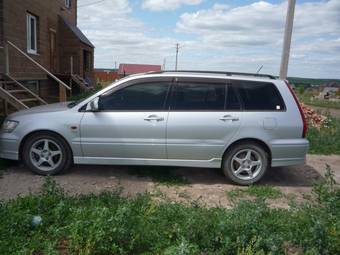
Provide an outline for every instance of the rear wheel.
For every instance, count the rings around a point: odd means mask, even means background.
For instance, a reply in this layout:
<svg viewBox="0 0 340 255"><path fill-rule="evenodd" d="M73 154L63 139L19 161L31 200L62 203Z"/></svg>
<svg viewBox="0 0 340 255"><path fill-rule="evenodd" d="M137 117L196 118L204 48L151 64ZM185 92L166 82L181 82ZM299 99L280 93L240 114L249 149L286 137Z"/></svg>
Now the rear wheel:
<svg viewBox="0 0 340 255"><path fill-rule="evenodd" d="M242 143L234 146L228 151L224 158L223 165L223 171L226 176L234 182L241 185L249 185L255 183L260 180L265 173L268 167L268 153L259 145L255 143Z"/></svg>
<svg viewBox="0 0 340 255"><path fill-rule="evenodd" d="M27 139L25 143L23 148L23 152L22 156L25 164L28 168L35 173L42 175L51 175L59 173L69 168L72 162L72 157L71 152L68 146L64 140L55 135L51 133L44 132L39 134L33 135Z"/></svg>

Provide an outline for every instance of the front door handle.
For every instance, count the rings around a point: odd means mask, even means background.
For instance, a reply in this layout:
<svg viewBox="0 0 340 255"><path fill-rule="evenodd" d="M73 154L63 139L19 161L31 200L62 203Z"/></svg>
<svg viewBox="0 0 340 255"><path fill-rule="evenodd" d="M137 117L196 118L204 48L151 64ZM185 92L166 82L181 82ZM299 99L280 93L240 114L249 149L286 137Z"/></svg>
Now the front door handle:
<svg viewBox="0 0 340 255"><path fill-rule="evenodd" d="M162 117L160 117L156 115L151 115L143 119L146 121L164 121L164 118Z"/></svg>
<svg viewBox="0 0 340 255"><path fill-rule="evenodd" d="M234 117L230 115L225 115L219 119L222 121L229 121L227 120L235 121L239 121L239 118L238 117Z"/></svg>

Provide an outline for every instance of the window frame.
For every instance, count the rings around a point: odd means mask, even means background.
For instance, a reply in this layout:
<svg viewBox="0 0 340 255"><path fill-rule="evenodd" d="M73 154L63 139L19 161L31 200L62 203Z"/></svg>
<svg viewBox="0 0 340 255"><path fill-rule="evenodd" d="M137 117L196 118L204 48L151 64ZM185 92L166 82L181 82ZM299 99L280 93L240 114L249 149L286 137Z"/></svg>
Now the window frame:
<svg viewBox="0 0 340 255"><path fill-rule="evenodd" d="M28 89L34 93L38 95L40 94L40 81L38 80L28 80L24 82L24 86ZM28 87L33 86L36 88L33 90Z"/></svg>
<svg viewBox="0 0 340 255"><path fill-rule="evenodd" d="M230 86L234 86L236 89L235 91L237 95L239 102L241 106L241 111L246 112L286 112L287 110L286 104L279 90L275 84L271 82L263 81L244 80L232 79L234 80L230 80ZM239 87L238 82L260 83L265 83L270 85L273 86L283 104L283 108L279 110L273 110L275 109L269 110L253 110L245 109L244 102L238 88Z"/></svg>
<svg viewBox="0 0 340 255"><path fill-rule="evenodd" d="M146 109L140 110L134 110L130 109L124 110L100 110L97 112L167 112L169 111L168 106L168 102L170 93L172 86L173 82L172 84L173 79L169 77L159 77L155 78L148 78L144 79L144 78L136 80L128 81L124 83L105 92L98 96L99 97L109 94L115 93L121 90L134 85L149 83L151 84L154 83L168 83L168 89L163 104L162 109L152 110L154 109L144 110ZM78 110L80 111L86 111L86 104L85 105Z"/></svg>
<svg viewBox="0 0 340 255"><path fill-rule="evenodd" d="M72 4L72 0L65 0L65 2L64 3L66 8L70 9Z"/></svg>
<svg viewBox="0 0 340 255"><path fill-rule="evenodd" d="M37 36L38 32L37 31L38 27L37 23L38 21L38 17L28 12L26 14L26 30L27 35L26 36L27 52L30 54L37 54L38 52L38 45ZM32 39L31 22L32 18L34 21L34 38L35 46L34 50L31 46L32 46Z"/></svg>

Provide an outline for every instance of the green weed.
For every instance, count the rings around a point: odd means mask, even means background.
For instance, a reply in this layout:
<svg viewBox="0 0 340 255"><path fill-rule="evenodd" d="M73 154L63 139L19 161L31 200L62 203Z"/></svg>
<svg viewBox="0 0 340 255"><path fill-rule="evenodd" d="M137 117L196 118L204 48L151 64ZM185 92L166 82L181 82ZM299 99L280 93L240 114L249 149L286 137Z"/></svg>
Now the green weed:
<svg viewBox="0 0 340 255"><path fill-rule="evenodd" d="M232 191L227 191L227 196L232 200L234 200L240 198L248 197L262 199L277 199L282 197L283 196L282 192L278 189L274 187L266 185L252 185L246 188L241 188L230 190Z"/></svg>
<svg viewBox="0 0 340 255"><path fill-rule="evenodd" d="M309 128L307 137L310 143L309 153L314 154L340 154L340 119L330 118L330 121L328 127L324 127L320 129L315 128L310 126Z"/></svg>
<svg viewBox="0 0 340 255"><path fill-rule="evenodd" d="M328 169L324 180L314 187L311 199L289 209L273 209L268 207L264 200L247 201L243 199L231 209L201 207L197 205L189 206L167 201L154 202L148 193L132 198L124 198L117 192L94 195L67 196L52 178L48 178L41 193L0 202L0 254L62 254L101 254L256 254L285 254L289 250L301 251L306 254L340 254L340 187L335 185L332 172ZM32 218L37 215L42 218L42 225L32 226ZM262 194L254 191L250 193Z"/></svg>

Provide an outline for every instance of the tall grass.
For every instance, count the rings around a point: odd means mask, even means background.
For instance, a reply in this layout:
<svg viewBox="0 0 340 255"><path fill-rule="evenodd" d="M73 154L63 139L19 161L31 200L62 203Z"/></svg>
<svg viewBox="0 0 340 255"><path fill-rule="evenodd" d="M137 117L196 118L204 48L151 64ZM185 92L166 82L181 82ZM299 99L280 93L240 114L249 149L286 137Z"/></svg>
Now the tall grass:
<svg viewBox="0 0 340 255"><path fill-rule="evenodd" d="M323 127L320 129L310 126L307 137L310 143L309 153L314 154L340 154L340 119L331 118L329 116L330 122L328 127Z"/></svg>
<svg viewBox="0 0 340 255"><path fill-rule="evenodd" d="M325 181L314 188L312 198L301 205L296 205L289 209L270 209L263 199L252 201L242 201L232 209L212 208L204 208L197 205L187 206L175 203L153 201L147 193L134 198L123 198L117 193L103 193L99 195L68 196L48 177L42 193L0 203L0 254L165 254L282 254L287 250L300 250L307 254L340 254L340 192L329 171ZM35 214L41 216L43 223L32 225L32 218Z"/></svg>

